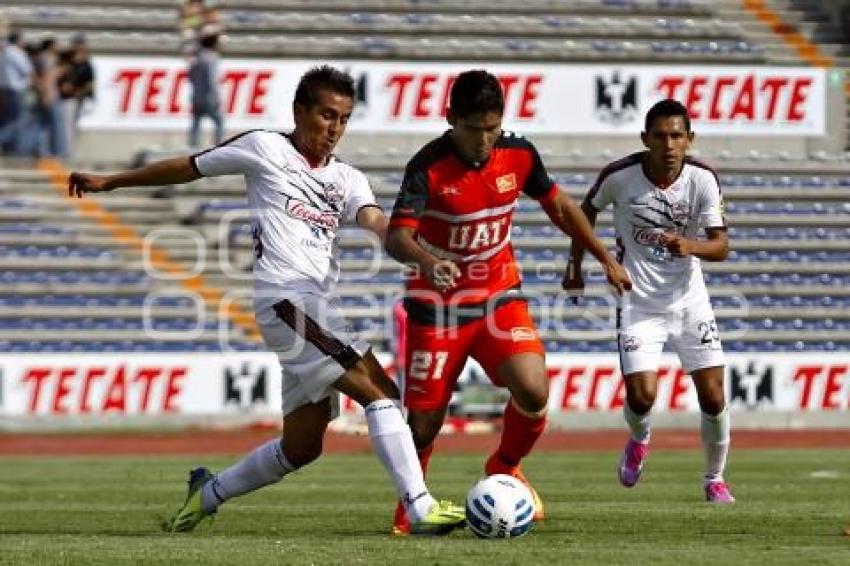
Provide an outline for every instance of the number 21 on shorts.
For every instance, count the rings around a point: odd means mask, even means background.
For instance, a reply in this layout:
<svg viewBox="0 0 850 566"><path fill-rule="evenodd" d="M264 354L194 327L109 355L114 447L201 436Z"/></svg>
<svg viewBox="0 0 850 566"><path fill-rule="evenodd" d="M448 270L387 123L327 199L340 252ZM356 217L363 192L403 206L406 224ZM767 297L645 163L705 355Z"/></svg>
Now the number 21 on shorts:
<svg viewBox="0 0 850 566"><path fill-rule="evenodd" d="M420 350L416 350L412 352L409 374L411 378L421 380L433 379L437 380L441 379L444 368L448 358L448 352L444 351L435 352Z"/></svg>

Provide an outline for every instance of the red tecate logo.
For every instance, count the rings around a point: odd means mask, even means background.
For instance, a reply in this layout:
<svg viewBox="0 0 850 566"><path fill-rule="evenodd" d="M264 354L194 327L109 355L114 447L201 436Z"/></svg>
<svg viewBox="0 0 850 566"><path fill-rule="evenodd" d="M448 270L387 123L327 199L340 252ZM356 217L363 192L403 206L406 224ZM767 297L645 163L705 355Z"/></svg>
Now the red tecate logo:
<svg viewBox="0 0 850 566"><path fill-rule="evenodd" d="M847 364L827 365L812 364L804 366L798 366L792 375L792 381L799 386L799 408L803 410L837 410L850 409L850 382Z"/></svg>
<svg viewBox="0 0 850 566"><path fill-rule="evenodd" d="M389 75L384 86L390 94L389 116L393 119L410 119L417 120L445 118L449 104L450 94L456 75L445 73L411 73L397 72ZM524 74L505 74L497 75L503 89L505 100L505 119L529 120L537 117L537 103L541 85L543 81L543 75L538 73Z"/></svg>
<svg viewBox="0 0 850 566"><path fill-rule="evenodd" d="M546 368L550 379L564 382L560 397L555 401L562 412L581 411L613 411L622 409L625 397L625 383L617 368L613 366L601 365L596 367L578 365ZM659 396L656 405L672 412L687 411L687 398L689 390L689 378L681 368L661 366L658 371L659 385Z"/></svg>
<svg viewBox="0 0 850 566"><path fill-rule="evenodd" d="M189 113L191 109L188 93L189 87L186 69L168 68L127 68L116 70L111 82L119 89L119 115L135 114L149 116L171 116ZM274 69L231 69L222 73L220 80L222 107L223 112L228 115L237 115L258 116L264 114L267 108L267 92L274 75Z"/></svg>
<svg viewBox="0 0 850 566"><path fill-rule="evenodd" d="M28 399L28 409L31 414L125 414L129 413L148 414L169 413L178 412L178 402L182 392L182 381L189 370L184 366L145 366L131 369L121 365L116 367L102 366L26 367L21 375L20 385L25 388Z"/></svg>
<svg viewBox="0 0 850 566"><path fill-rule="evenodd" d="M806 107L810 99L809 94L813 81L812 77L761 75L751 73L740 75L662 75L654 87L663 97L680 100L688 109L691 119L709 122L783 122L798 123L806 119Z"/></svg>

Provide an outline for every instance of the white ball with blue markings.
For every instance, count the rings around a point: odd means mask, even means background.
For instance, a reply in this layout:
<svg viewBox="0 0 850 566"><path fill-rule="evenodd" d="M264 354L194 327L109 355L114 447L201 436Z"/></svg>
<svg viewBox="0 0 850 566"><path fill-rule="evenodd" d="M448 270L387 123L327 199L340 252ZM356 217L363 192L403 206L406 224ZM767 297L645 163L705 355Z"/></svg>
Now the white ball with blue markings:
<svg viewBox="0 0 850 566"><path fill-rule="evenodd" d="M483 538L509 538L521 536L528 532L533 525L534 505L532 495L525 484L510 475L497 474L482 479L468 491L466 502L466 517L469 528L477 536Z"/></svg>

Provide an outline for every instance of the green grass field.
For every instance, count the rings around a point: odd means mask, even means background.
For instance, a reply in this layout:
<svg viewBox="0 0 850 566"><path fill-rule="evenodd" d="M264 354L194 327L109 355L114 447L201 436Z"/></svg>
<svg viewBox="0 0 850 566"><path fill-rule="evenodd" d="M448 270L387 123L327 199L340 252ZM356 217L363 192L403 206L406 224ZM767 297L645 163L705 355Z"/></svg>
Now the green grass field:
<svg viewBox="0 0 850 566"><path fill-rule="evenodd" d="M644 478L637 488L627 491L616 482L616 453L543 453L530 458L525 467L547 504L547 519L523 539L483 542L465 531L443 539L391 539L387 534L395 499L388 479L372 455L332 455L276 485L227 504L214 520L189 535L161 534L158 524L184 497L186 469L200 461L218 469L233 460L229 458L36 458L22 457L0 458L0 564L8 564L360 564L600 564L658 565L723 564L850 564L850 539L840 533L850 521L850 454L845 451L813 451L734 451L728 474L739 502L731 507L712 507L703 502L700 482L701 456L695 452L656 452L651 455ZM478 476L484 455L437 455L432 463L431 486L436 496L460 499Z"/></svg>

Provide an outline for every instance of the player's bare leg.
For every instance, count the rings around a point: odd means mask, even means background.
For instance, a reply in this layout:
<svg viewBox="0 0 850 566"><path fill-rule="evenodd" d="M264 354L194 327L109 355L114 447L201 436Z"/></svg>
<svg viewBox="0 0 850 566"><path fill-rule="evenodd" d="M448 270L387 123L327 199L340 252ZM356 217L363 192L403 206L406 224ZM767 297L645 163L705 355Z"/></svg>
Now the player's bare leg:
<svg viewBox="0 0 850 566"><path fill-rule="evenodd" d="M228 500L280 481L287 474L314 461L322 453L322 440L330 419L331 409L330 402L327 398L317 403L304 405L284 416L282 438L270 440L257 448L242 460L215 475L205 468L198 468L190 473L189 494L183 506L164 527L172 533L190 531L205 518L215 513L220 505Z"/></svg>
<svg viewBox="0 0 850 566"><path fill-rule="evenodd" d="M503 473L514 476L524 482L529 488L534 498L535 510L535 520L542 520L544 516L543 502L522 471L520 465L523 458L528 455L545 429L548 403L549 385L545 367L545 357L537 353L520 353L511 356L499 365L497 371L500 382L505 384L511 393L511 397L505 408L502 436L499 447L488 459L485 465L485 474L490 475Z"/></svg>
<svg viewBox="0 0 850 566"><path fill-rule="evenodd" d="M624 417L630 431L630 436L625 448L618 467L618 474L621 484L627 487L633 487L638 481L642 472L644 463L649 451L649 442L651 434L650 415L657 393L657 373L646 371L632 373L624 377L626 392L626 397L624 405Z"/></svg>
<svg viewBox="0 0 850 566"><path fill-rule="evenodd" d="M723 386L724 380L724 367L718 366L693 371L692 376L697 393L702 414L701 421L701 433L705 456L705 464L704 485L706 500L712 503L733 503L734 499L724 479L724 473L730 442L730 417L726 404Z"/></svg>

